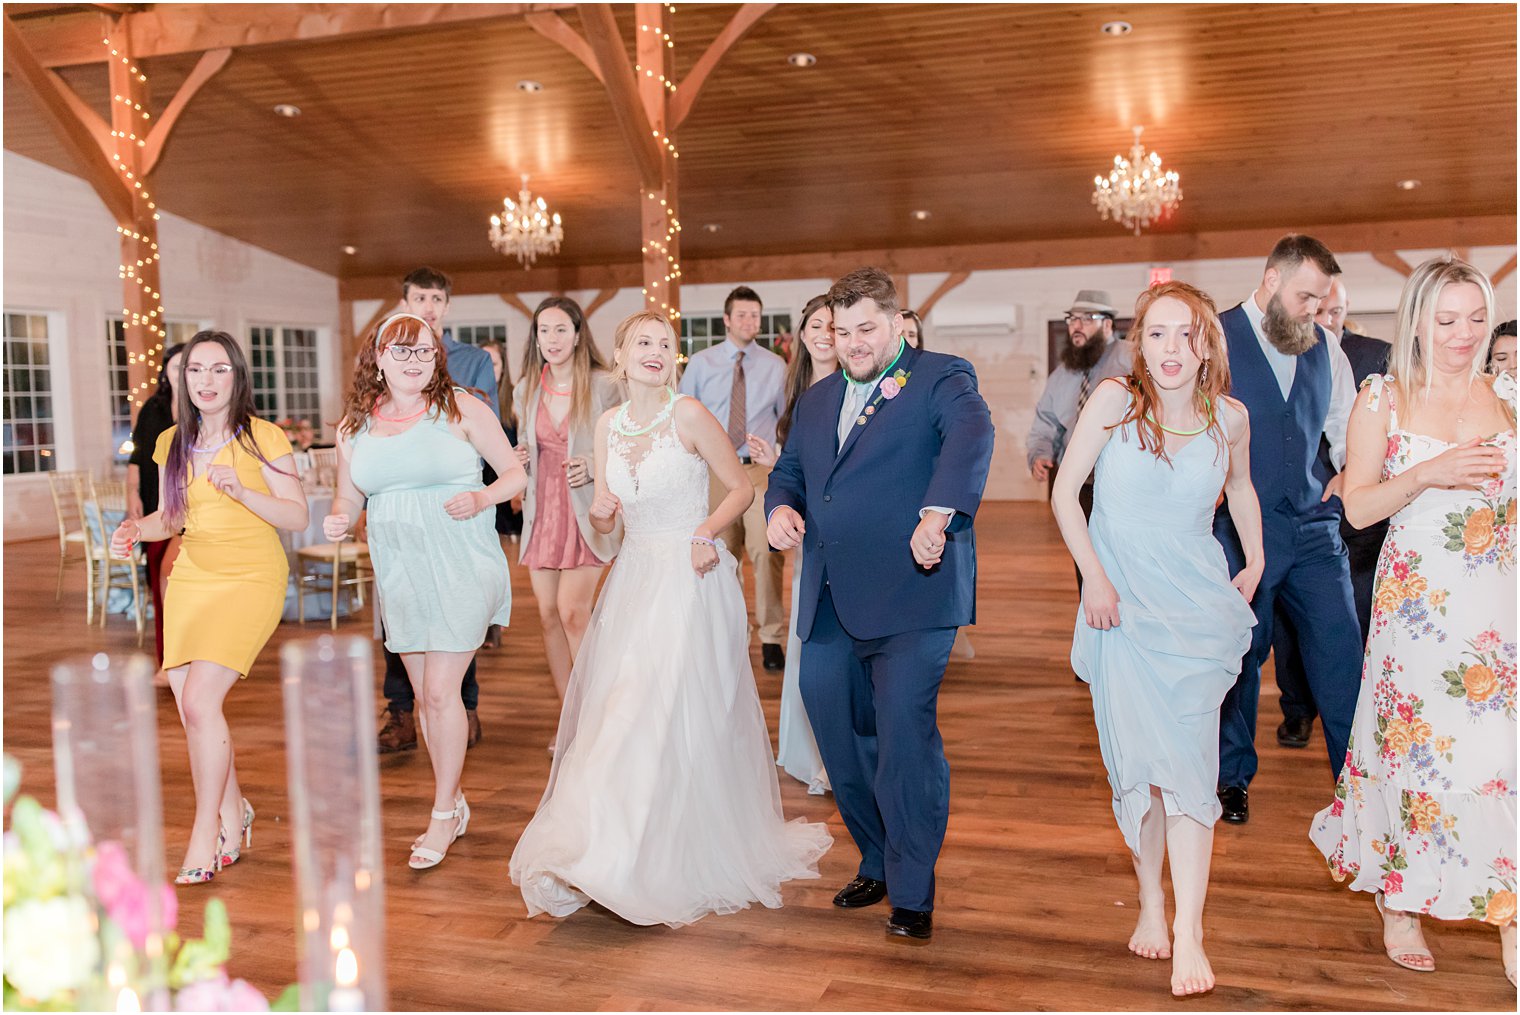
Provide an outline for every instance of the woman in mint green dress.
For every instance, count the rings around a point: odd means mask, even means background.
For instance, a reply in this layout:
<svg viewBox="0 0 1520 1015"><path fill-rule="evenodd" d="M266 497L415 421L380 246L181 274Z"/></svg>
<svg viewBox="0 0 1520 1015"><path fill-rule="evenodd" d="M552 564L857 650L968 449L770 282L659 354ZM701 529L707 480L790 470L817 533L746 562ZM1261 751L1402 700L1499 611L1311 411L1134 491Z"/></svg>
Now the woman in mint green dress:
<svg viewBox="0 0 1520 1015"><path fill-rule="evenodd" d="M470 813L460 786L467 736L467 720L459 693L464 672L491 624L507 625L511 608L508 565L487 508L509 500L525 489L527 478L496 416L481 400L459 396L447 372L446 353L427 323L412 314L395 314L363 342L339 431L339 491L323 529L328 539L344 539L354 516L368 498L367 538L389 650L401 656L420 706L421 724L435 776L435 794L429 828L414 842L409 865L419 871L439 864L451 843L467 830ZM497 481L483 486L480 458L496 469Z"/></svg>
<svg viewBox="0 0 1520 1015"><path fill-rule="evenodd" d="M1074 672L1090 684L1100 749L1110 782L1114 814L1130 850L1139 882L1139 915L1128 948L1143 959L1172 959L1171 993L1181 996L1208 992L1216 982L1201 939L1214 824L1222 811L1216 796L1219 716L1222 700L1236 680L1255 619L1249 605L1263 569L1261 516L1249 470L1249 419L1243 404L1227 396L1230 380L1223 333L1211 298L1190 285L1176 281L1148 289L1137 301L1134 368L1128 378L1107 380L1094 389L1077 422L1052 494L1052 508L1084 581L1071 654ZM1211 526L1221 490L1242 540L1247 565L1233 580ZM1095 468L1095 500L1090 524L1078 504L1079 481ZM1176 913L1168 935L1162 864L1169 858Z"/></svg>

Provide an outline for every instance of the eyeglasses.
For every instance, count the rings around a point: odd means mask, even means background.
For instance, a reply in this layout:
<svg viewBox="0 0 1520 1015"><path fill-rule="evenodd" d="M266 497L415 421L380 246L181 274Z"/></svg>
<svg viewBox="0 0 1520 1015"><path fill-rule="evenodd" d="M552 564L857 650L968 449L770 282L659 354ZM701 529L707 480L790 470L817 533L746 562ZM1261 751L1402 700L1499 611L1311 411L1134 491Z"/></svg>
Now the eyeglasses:
<svg viewBox="0 0 1520 1015"><path fill-rule="evenodd" d="M1097 323L1109 319L1109 315L1100 313L1069 313L1064 317L1064 322L1068 325L1079 322Z"/></svg>
<svg viewBox="0 0 1520 1015"><path fill-rule="evenodd" d="M399 362L406 362L415 356L418 362L424 363L432 361L435 355L436 347L432 346L411 346L394 344L387 347L388 351L393 358Z"/></svg>
<svg viewBox="0 0 1520 1015"><path fill-rule="evenodd" d="M187 365L184 370L185 377L189 380L198 381L208 373L208 368L197 365ZM220 380L233 374L233 367L229 364L217 364L209 369L209 374Z"/></svg>

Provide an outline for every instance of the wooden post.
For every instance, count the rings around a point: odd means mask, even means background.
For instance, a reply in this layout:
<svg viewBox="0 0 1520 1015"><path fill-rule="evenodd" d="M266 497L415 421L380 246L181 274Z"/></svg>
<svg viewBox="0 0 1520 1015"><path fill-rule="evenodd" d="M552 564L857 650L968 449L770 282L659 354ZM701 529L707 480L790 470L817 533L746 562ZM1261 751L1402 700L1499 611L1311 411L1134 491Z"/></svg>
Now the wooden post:
<svg viewBox="0 0 1520 1015"><path fill-rule="evenodd" d="M636 3L635 70L639 98L658 149L660 176L659 185L640 188L642 277L646 308L665 315L679 331L680 305L680 233L677 153L669 124L669 100L674 88L669 9L662 3Z"/></svg>
<svg viewBox="0 0 1520 1015"><path fill-rule="evenodd" d="M167 339L160 285L157 206L146 186L144 153L151 127L146 77L132 60L124 19L118 18L104 44L109 49L108 76L111 94L110 138L114 147L109 154L132 202L131 222L118 224L121 254L120 275L123 285L123 314L131 417L154 390L159 372L159 360Z"/></svg>

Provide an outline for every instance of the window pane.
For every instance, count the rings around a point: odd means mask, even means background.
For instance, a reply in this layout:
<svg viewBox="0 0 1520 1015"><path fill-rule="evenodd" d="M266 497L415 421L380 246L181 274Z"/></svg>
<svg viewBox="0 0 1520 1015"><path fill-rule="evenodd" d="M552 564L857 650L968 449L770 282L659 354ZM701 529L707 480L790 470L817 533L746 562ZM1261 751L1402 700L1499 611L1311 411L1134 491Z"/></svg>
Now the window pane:
<svg viewBox="0 0 1520 1015"><path fill-rule="evenodd" d="M705 338L709 333L709 321L704 318L696 318L691 320L691 335L695 338Z"/></svg>

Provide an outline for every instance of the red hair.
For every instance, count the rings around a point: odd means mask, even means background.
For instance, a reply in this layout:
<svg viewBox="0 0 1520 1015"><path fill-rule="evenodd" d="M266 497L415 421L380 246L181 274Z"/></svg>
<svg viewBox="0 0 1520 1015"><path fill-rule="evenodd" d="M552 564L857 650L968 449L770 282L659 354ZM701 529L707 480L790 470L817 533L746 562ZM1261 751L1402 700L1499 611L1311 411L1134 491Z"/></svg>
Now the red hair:
<svg viewBox="0 0 1520 1015"><path fill-rule="evenodd" d="M345 398L344 413L338 424L339 432L351 436L358 432L366 423L386 389L378 362L379 355L390 345L416 346L428 326L419 318L409 315L397 315L387 319L366 333L357 356L352 384ZM427 407L442 414L452 423L461 419L454 392L455 385L448 372L446 350L435 334L434 374L422 392Z"/></svg>
<svg viewBox="0 0 1520 1015"><path fill-rule="evenodd" d="M1171 281L1146 289L1137 300L1133 324L1129 332L1134 348L1133 369L1126 382L1132 396L1130 408L1117 427L1133 422L1142 447L1171 464L1165 448L1165 433L1156 416L1161 408L1158 392L1145 363L1142 340L1146 315L1158 300L1169 297L1185 304L1191 312L1190 347L1203 362L1194 385L1192 404L1199 417L1207 421L1205 430L1221 448L1228 444L1220 418L1220 401L1228 392L1231 384L1227 350L1222 327L1214 302L1208 294L1185 282Z"/></svg>

